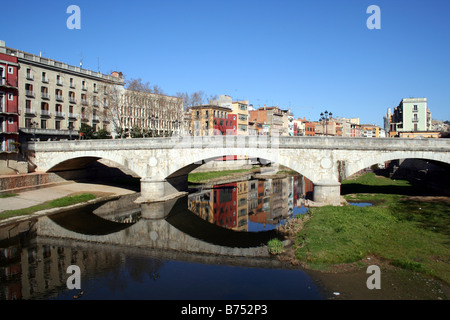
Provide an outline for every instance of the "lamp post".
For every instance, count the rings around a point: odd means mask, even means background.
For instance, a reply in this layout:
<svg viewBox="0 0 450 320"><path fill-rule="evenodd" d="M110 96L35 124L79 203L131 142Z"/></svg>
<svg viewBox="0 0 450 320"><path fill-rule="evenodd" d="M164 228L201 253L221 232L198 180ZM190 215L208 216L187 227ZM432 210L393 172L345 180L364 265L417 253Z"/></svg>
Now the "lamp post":
<svg viewBox="0 0 450 320"><path fill-rule="evenodd" d="M71 129L72 131L72 127L69 123L68 127L69 135L69 140L72 140Z"/></svg>
<svg viewBox="0 0 450 320"><path fill-rule="evenodd" d="M320 121L324 122L326 127L325 128L326 134L325 134L327 137L328 133L328 120L331 119L332 115L332 113L325 110L324 112L319 115L321 116Z"/></svg>
<svg viewBox="0 0 450 320"><path fill-rule="evenodd" d="M34 121L32 121L31 124L33 128L33 141L36 141L35 135L36 133L36 128L38 124L38 122Z"/></svg>
<svg viewBox="0 0 450 320"><path fill-rule="evenodd" d="M158 116L152 115L150 119L151 119L152 123L152 137L155 137L155 131L156 125L158 118Z"/></svg>

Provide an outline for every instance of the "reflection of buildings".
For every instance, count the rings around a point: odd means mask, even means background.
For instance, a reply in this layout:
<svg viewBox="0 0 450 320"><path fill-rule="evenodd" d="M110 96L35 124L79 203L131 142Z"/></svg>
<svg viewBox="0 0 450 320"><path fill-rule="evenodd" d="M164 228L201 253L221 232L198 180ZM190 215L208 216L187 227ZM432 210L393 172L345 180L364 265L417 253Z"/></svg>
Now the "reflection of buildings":
<svg viewBox="0 0 450 320"><path fill-rule="evenodd" d="M231 183L218 186L214 186L213 192L214 196L213 203L214 219L213 223L231 229L235 229L237 225L236 208L237 192L237 188L236 183Z"/></svg>
<svg viewBox="0 0 450 320"><path fill-rule="evenodd" d="M39 244L32 245L25 249L21 248L20 244L16 244L6 247L0 251L0 300L37 299L49 298L49 292L53 292L56 296L59 292L67 290L67 286L66 282L69 276L67 272L67 267L71 265L75 265L79 266L83 276L89 275L89 270L94 270L120 264L123 257L98 251L94 253L79 249L60 246L55 246Z"/></svg>
<svg viewBox="0 0 450 320"><path fill-rule="evenodd" d="M220 226L238 231L249 231L249 222L264 224L276 225L282 220L294 213L294 207L301 207L304 199L312 199L313 189L313 182L301 175L282 178L268 179L255 179L214 186L212 190L203 191L190 195L188 207L193 212L204 219L210 222ZM213 211L213 215L209 214Z"/></svg>
<svg viewBox="0 0 450 320"><path fill-rule="evenodd" d="M236 229L234 230L244 231L248 230L248 200L247 202L248 196L248 181L240 181L238 182L237 183L237 188L238 192L237 197L237 206L238 224Z"/></svg>

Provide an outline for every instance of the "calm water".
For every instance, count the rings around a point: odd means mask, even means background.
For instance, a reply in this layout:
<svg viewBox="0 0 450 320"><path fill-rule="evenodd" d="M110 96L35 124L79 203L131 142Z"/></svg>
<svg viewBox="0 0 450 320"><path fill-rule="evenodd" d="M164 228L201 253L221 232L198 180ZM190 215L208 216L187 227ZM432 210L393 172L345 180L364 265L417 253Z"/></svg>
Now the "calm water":
<svg viewBox="0 0 450 320"><path fill-rule="evenodd" d="M196 190L189 195L165 206L167 218L162 220L146 219L146 213L152 208L135 205L133 196L74 210L5 228L0 233L0 299L74 299L80 290L69 290L66 283L69 275L66 271L68 266L77 265L81 271L81 281L82 299L322 299L324 295L312 279L303 271L284 265L268 254L263 245L270 239L277 236L275 227L287 217L306 212L299 202L310 193L308 183L301 176L281 179L251 180Z"/></svg>

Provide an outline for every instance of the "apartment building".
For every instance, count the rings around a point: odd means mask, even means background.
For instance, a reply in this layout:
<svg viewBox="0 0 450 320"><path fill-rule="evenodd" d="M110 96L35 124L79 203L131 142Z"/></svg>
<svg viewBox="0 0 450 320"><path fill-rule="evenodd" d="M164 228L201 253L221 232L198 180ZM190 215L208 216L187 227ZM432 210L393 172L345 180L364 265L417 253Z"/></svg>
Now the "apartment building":
<svg viewBox="0 0 450 320"><path fill-rule="evenodd" d="M386 137L384 129L376 125L370 124L362 124L360 125L361 135L359 136L363 137L376 138L382 137L382 138Z"/></svg>
<svg viewBox="0 0 450 320"><path fill-rule="evenodd" d="M237 131L234 129L230 129L230 127L233 127L233 121L238 121L233 119L233 117L229 118L229 115L233 115L231 108L214 105L202 105L200 106L194 106L187 109L190 113L191 119L191 130L194 136L206 136L226 134L232 134ZM225 132L219 128L224 128Z"/></svg>
<svg viewBox="0 0 450 320"><path fill-rule="evenodd" d="M237 115L237 135L248 135L249 133L249 127L248 129L249 123L249 101L247 100L243 100L241 101L233 101L232 104L232 113Z"/></svg>
<svg viewBox="0 0 450 320"><path fill-rule="evenodd" d="M46 140L61 139L69 139L77 136L82 122L92 126L94 130L103 129L110 131L110 120L106 115L110 98L109 93L113 86L124 87L124 80L120 73L116 72L112 75L107 75L57 61L48 58L7 47L1 41L0 46L0 53L17 58L19 67L18 80L18 110L20 115L18 123L21 142L32 139Z"/></svg>
<svg viewBox="0 0 450 320"><path fill-rule="evenodd" d="M397 136L401 133L412 132L423 132L431 130L431 113L427 106L427 98L408 98L406 99L402 99L398 106L394 108L392 113L390 107L385 117L385 130L389 132L389 136L393 137Z"/></svg>
<svg viewBox="0 0 450 320"><path fill-rule="evenodd" d="M0 52L0 152L18 152L18 119L19 115L18 110L18 67L17 58Z"/></svg>
<svg viewBox="0 0 450 320"><path fill-rule="evenodd" d="M177 97L145 92L123 89L120 94L121 98L119 104L115 106L110 106L108 110L112 120L112 125L116 133L121 133L127 137L133 129L139 130L143 137L183 135L184 131L184 124L183 99Z"/></svg>
<svg viewBox="0 0 450 320"><path fill-rule="evenodd" d="M249 121L255 122L263 124L263 134L278 135L283 132L283 126L284 122L283 115L283 111L276 106L272 107L268 107L264 106L255 110L249 111Z"/></svg>

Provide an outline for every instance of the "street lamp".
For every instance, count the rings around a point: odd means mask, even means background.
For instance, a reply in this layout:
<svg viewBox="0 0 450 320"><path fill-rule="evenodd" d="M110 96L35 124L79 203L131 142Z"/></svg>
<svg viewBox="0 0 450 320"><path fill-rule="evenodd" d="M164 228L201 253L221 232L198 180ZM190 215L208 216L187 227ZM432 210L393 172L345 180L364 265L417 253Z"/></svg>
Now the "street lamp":
<svg viewBox="0 0 450 320"><path fill-rule="evenodd" d="M68 127L69 135L69 140L72 140L71 130L73 129L70 123L69 123Z"/></svg>
<svg viewBox="0 0 450 320"><path fill-rule="evenodd" d="M158 119L158 116L152 115L150 118L152 122L152 137L155 137L155 131L156 123Z"/></svg>
<svg viewBox="0 0 450 320"><path fill-rule="evenodd" d="M321 122L325 123L326 133L326 137L328 134L328 120L331 119L332 115L332 113L325 110L324 112L319 115L321 116L320 121L323 121Z"/></svg>
<svg viewBox="0 0 450 320"><path fill-rule="evenodd" d="M34 121L33 122L32 120L31 125L33 128L33 141L36 141L35 136L36 132L36 128L38 124L38 122Z"/></svg>

